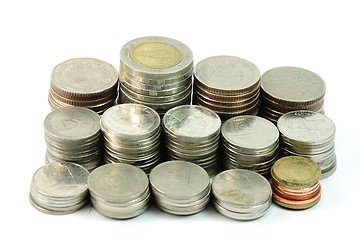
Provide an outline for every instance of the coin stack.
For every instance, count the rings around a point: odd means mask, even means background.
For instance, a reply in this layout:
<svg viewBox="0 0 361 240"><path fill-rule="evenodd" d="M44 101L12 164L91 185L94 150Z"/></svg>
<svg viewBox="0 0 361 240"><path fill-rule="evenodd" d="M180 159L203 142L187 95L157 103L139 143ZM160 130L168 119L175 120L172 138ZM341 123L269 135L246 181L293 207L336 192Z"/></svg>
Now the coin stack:
<svg viewBox="0 0 361 240"><path fill-rule="evenodd" d="M210 181L207 172L202 168L195 164L184 161L167 161L155 167L151 172L149 177L155 204L156 204L159 209L165 212L177 215L189 215L197 213L203 210L208 204L210 197Z"/></svg>
<svg viewBox="0 0 361 240"><path fill-rule="evenodd" d="M277 127L272 123L266 119L255 116L245 115L243 116L239 116L229 119L222 124L221 131L223 143L223 161L226 169L238 169L236 168L251 170L268 177L271 167L278 158L279 142L279 133Z"/></svg>
<svg viewBox="0 0 361 240"><path fill-rule="evenodd" d="M213 203L217 211L227 217L239 220L252 220L261 217L266 213L270 206L272 201L272 192L270 184L264 177L259 174L252 171L241 169L232 169L220 173L215 177L212 183Z"/></svg>
<svg viewBox="0 0 361 240"><path fill-rule="evenodd" d="M258 111L260 75L260 71L254 64L244 59L232 56L215 56L203 60L196 65L194 72L194 89L193 102L197 104L208 108L214 111L220 116L222 120L226 120L234 116L243 115L257 115Z"/></svg>
<svg viewBox="0 0 361 240"><path fill-rule="evenodd" d="M104 159L106 163L127 163L139 167L148 174L152 168L160 162L160 137L161 133L160 118L157 112L149 107L138 104L121 104L109 108L102 116L100 122L104 137L105 155Z"/></svg>
<svg viewBox="0 0 361 240"><path fill-rule="evenodd" d="M332 175L335 172L337 164L335 150L335 126L331 119L322 114L310 111L299 110L285 114L279 118L277 125L281 135L281 151L284 156L293 155L307 157L314 160L321 167L321 179L325 178Z"/></svg>
<svg viewBox="0 0 361 240"><path fill-rule="evenodd" d="M314 73L305 69L294 67L279 67L270 70L264 73L261 78L260 115L266 118L276 124L279 117L288 112L298 110L309 110L321 113L325 112L323 109L324 97L326 88L323 79Z"/></svg>
<svg viewBox="0 0 361 240"><path fill-rule="evenodd" d="M76 106L89 108L100 114L101 114L108 108L115 104L118 93L118 71L110 64L100 60L91 58L76 58L61 63L54 68L51 77L51 88L50 86L48 101L52 109L52 110L63 107Z"/></svg>
<svg viewBox="0 0 361 240"><path fill-rule="evenodd" d="M219 167L219 139L220 135L221 121L218 115L210 109L201 106L189 105L183 105L171 109L165 114L162 120L162 124L164 132L164 141L165 159L170 160L185 160L196 164L204 168L210 176L214 176L217 172Z"/></svg>
<svg viewBox="0 0 361 240"><path fill-rule="evenodd" d="M88 184L91 197L91 203L95 210L106 217L118 219L126 219L135 217L141 214L147 210L149 206L149 200L150 194L148 177L142 170L134 166L127 164L117 163L115 164L106 164L96 169L89 175Z"/></svg>
<svg viewBox="0 0 361 240"><path fill-rule="evenodd" d="M184 44L176 40L163 37L157 37L144 37L133 40L124 45L120 54L120 78L121 82L120 87L121 97L120 99L121 103L134 103L143 104L152 108L162 115L171 108L180 105L189 104L191 100L192 84L193 58L191 50Z"/></svg>
<svg viewBox="0 0 361 240"><path fill-rule="evenodd" d="M102 148L103 148L101 131L99 122L100 120L99 115L95 112L89 109L80 107L68 107L55 110L46 116L44 122L45 140L47 149L46 156L46 163L59 162L71 162L76 163L84 167L89 171L91 171L103 163L103 159Z"/></svg>
<svg viewBox="0 0 361 240"><path fill-rule="evenodd" d="M321 170L317 163L308 158L295 156L287 156L276 161L271 170L271 177L270 181L273 192L273 201L282 207L293 209L306 209L314 206L319 202L321 195L321 187L319 179L320 178Z"/></svg>
<svg viewBox="0 0 361 240"><path fill-rule="evenodd" d="M76 164L64 162L55 162L41 167L34 173L31 184L29 198L31 204L38 210L44 213L57 215L73 213L83 207L88 201L89 197L87 183L89 172L84 168Z"/></svg>

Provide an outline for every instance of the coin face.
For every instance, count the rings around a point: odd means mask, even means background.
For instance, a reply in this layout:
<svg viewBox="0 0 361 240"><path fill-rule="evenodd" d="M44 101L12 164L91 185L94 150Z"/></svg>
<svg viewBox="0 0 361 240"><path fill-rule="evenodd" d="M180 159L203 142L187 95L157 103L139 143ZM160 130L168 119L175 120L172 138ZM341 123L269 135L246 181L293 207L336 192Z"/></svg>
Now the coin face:
<svg viewBox="0 0 361 240"><path fill-rule="evenodd" d="M167 68L172 67L179 63L182 59L182 54L180 50L175 46L165 42L152 41L146 42L138 45L133 48L130 53L130 56L134 62L145 67L158 69L163 68Z"/></svg>

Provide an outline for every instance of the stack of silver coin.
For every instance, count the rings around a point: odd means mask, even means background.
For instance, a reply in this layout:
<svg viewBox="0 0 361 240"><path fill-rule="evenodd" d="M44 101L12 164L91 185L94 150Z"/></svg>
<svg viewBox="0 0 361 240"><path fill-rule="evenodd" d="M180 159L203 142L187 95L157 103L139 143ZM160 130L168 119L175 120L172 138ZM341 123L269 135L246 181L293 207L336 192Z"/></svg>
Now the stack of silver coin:
<svg viewBox="0 0 361 240"><path fill-rule="evenodd" d="M219 139L220 135L221 121L218 115L210 109L201 106L189 105L183 105L171 109L165 114L162 120L162 124L164 132L164 150L166 160L185 160L196 164L204 168L210 176L214 176L217 172L219 167Z"/></svg>
<svg viewBox="0 0 361 240"><path fill-rule="evenodd" d="M95 112L89 109L80 107L68 107L58 109L48 114L44 121L45 140L47 149L46 154L46 163L59 162L71 162L76 163L84 167L89 171L91 171L103 163L103 150L102 137L99 123L100 119L99 115Z"/></svg>
<svg viewBox="0 0 361 240"><path fill-rule="evenodd" d="M153 200L159 209L165 212L177 215L189 215L197 213L203 210L208 204L210 197L210 181L207 172L202 168L195 164L184 161L170 161L157 165L151 172L149 177L153 195Z"/></svg>
<svg viewBox="0 0 361 240"><path fill-rule="evenodd" d="M258 68L252 63L242 58L231 56L215 56L203 60L196 65L194 72L194 89L193 102L208 108L218 113L222 120L228 119L234 116L243 115L257 115L258 111L259 94L260 72Z"/></svg>
<svg viewBox="0 0 361 240"><path fill-rule="evenodd" d="M231 118L224 122L221 129L223 144L223 162L226 169L233 169L237 168L251 170L268 177L272 166L278 158L279 148L279 133L277 127L271 122L266 119L256 116L247 116L245 115Z"/></svg>
<svg viewBox="0 0 361 240"><path fill-rule="evenodd" d="M120 55L120 90L121 94L120 103L134 103L143 104L154 109L161 115L171 108L178 105L189 104L191 101L192 83L193 57L191 50L185 44L173 39L162 37L143 37L131 41L127 43L122 47Z"/></svg>
<svg viewBox="0 0 361 240"><path fill-rule="evenodd" d="M252 220L261 217L266 213L270 206L272 201L272 190L269 182L262 176L252 171L241 169L232 169L219 173L213 180L212 185L213 203L218 212L230 218L241 220Z"/></svg>
<svg viewBox="0 0 361 240"><path fill-rule="evenodd" d="M108 108L112 106L116 103L116 99L118 95L118 79L119 79L117 70L110 64L100 60L91 58L76 58L61 63L54 68L51 77L51 86L49 92L48 102L53 110L58 108L72 106L86 107L100 114L101 114Z"/></svg>
<svg viewBox="0 0 361 240"><path fill-rule="evenodd" d="M63 163L55 162L41 167L34 173L31 184L29 198L31 204L38 210L44 213L57 215L73 213L83 207L88 202L89 198L87 183L89 172L84 168L76 164L64 162Z"/></svg>
<svg viewBox="0 0 361 240"><path fill-rule="evenodd" d="M156 111L146 106L138 104L121 104L112 107L105 111L101 118L100 123L104 138L105 154L104 159L105 163L127 163L139 167L148 174L152 168L159 163L160 159L161 130L160 121L160 117Z"/></svg>
<svg viewBox="0 0 361 240"><path fill-rule="evenodd" d="M310 158L316 162L321 167L321 179L325 178L331 175L335 172L337 164L335 150L335 133L336 129L332 120L322 114L310 111L300 110L285 114L279 118L277 125L281 135L281 151L284 156L293 155L301 156Z"/></svg>
<svg viewBox="0 0 361 240"><path fill-rule="evenodd" d="M116 164L106 164L94 170L90 175L88 181L89 190L91 197L91 203L95 210L104 216L117 219L126 219L135 217L141 214L147 210L149 206L149 202L150 194L148 177L142 170L134 166L127 164L118 163Z"/></svg>
<svg viewBox="0 0 361 240"><path fill-rule="evenodd" d="M321 113L325 112L323 109L324 97L326 89L323 79L316 74L308 70L295 67L279 67L270 70L264 73L261 78L260 115L275 123L284 114L291 111L300 110L309 110Z"/></svg>

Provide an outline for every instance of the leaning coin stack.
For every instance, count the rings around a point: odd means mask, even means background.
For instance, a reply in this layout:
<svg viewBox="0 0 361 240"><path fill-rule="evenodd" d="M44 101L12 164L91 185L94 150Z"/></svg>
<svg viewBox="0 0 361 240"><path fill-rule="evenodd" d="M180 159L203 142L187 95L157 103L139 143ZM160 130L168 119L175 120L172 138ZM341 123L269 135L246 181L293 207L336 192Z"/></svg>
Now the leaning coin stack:
<svg viewBox="0 0 361 240"><path fill-rule="evenodd" d="M89 197L87 183L89 172L84 168L76 164L64 162L63 163L55 162L43 166L34 173L31 184L29 198L31 204L38 210L44 213L57 215L73 213L83 207L88 201Z"/></svg>
<svg viewBox="0 0 361 240"><path fill-rule="evenodd" d="M89 175L88 184L92 205L96 211L105 216L110 218L121 219L126 219L135 217L141 214L147 210L149 206L149 200L150 194L148 177L142 170L134 166L127 164L118 163L116 164L106 164L96 169Z"/></svg>
<svg viewBox="0 0 361 240"><path fill-rule="evenodd" d="M272 192L270 184L263 176L252 171L241 169L232 169L220 173L215 177L212 183L213 203L217 211L227 217L239 220L252 220L263 216L270 207L272 199Z"/></svg>
<svg viewBox="0 0 361 240"><path fill-rule="evenodd" d="M100 60L91 58L76 58L61 63L54 68L51 77L51 88L50 86L48 101L52 109L52 110L63 107L76 106L89 108L100 114L101 114L108 108L115 104L118 93L118 71L110 64Z"/></svg>
<svg viewBox="0 0 361 240"><path fill-rule="evenodd" d="M180 105L191 103L193 61L193 56L191 50L184 44L176 40L163 37L143 37L131 41L124 45L120 54L120 99L121 103L134 103L143 104L152 108L162 115L171 108Z"/></svg>
<svg viewBox="0 0 361 240"><path fill-rule="evenodd" d="M278 158L279 134L277 127L272 123L266 119L255 116L246 115L244 116L239 116L229 119L223 123L221 130L223 145L223 162L226 169L233 169L237 168L251 170L268 177L271 167Z"/></svg>
<svg viewBox="0 0 361 240"><path fill-rule="evenodd" d="M139 167L148 174L152 168L160 162L160 137L161 133L160 118L156 111L146 106L138 104L121 104L112 107L105 111L101 118L100 123L104 138L105 154L104 159L106 163L127 163Z"/></svg>
<svg viewBox="0 0 361 240"><path fill-rule="evenodd" d="M284 114L291 111L300 110L309 110L322 113L324 112L323 108L324 98L326 88L323 79L314 73L305 69L294 67L279 67L270 70L264 73L261 78L260 114L261 116L266 118L274 123Z"/></svg>
<svg viewBox="0 0 361 240"><path fill-rule="evenodd" d="M103 163L103 159L102 148L103 148L101 131L99 122L100 120L99 115L95 112L89 109L80 107L68 107L55 110L46 117L44 121L45 140L47 149L46 156L46 163L57 162L71 162L76 163L84 167L89 171L91 171Z"/></svg>
<svg viewBox="0 0 361 240"><path fill-rule="evenodd" d="M157 205L159 209L165 212L177 215L188 215L197 213L203 210L208 204L210 197L210 182L209 177L206 171L197 165L195 164L184 161L167 161L155 167L151 172L149 177L155 204Z"/></svg>
<svg viewBox="0 0 361 240"><path fill-rule="evenodd" d="M196 65L194 72L194 91L193 102L197 104L208 108L214 111L220 116L223 121L234 116L243 115L257 115L258 111L260 75L260 71L254 64L244 59L232 56L215 56L203 60Z"/></svg>
<svg viewBox="0 0 361 240"><path fill-rule="evenodd" d="M220 135L221 121L218 115L210 109L201 106L189 105L183 105L171 109L165 114L162 120L162 124L164 132L164 136L165 160L185 160L196 164L204 168L210 176L214 176L217 172L219 167L219 139Z"/></svg>
<svg viewBox="0 0 361 240"><path fill-rule="evenodd" d="M286 156L291 155L303 156L313 160L321 167L321 179L325 178L331 175L335 172L337 164L335 150L335 126L332 120L322 114L310 111L297 110L283 115L278 121L277 125L281 135L281 148L282 154Z"/></svg>
<svg viewBox="0 0 361 240"><path fill-rule="evenodd" d="M321 187L319 179L320 178L321 170L317 163L308 158L295 156L287 156L276 161L271 170L271 177L270 181L273 192L273 201L282 207L293 209L306 209L314 206L319 202L321 195Z"/></svg>

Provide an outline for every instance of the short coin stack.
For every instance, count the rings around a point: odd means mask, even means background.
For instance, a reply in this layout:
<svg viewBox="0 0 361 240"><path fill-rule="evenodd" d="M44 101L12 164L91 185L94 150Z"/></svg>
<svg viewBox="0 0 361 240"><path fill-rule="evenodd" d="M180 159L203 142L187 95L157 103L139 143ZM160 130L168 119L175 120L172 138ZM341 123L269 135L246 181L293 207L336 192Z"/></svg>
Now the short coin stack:
<svg viewBox="0 0 361 240"><path fill-rule="evenodd" d="M223 161L226 169L232 169L237 168L251 170L268 177L271 167L278 158L279 134L277 127L272 123L266 119L259 117L246 115L244 116L239 116L231 118L224 122L221 129L223 144Z"/></svg>
<svg viewBox="0 0 361 240"><path fill-rule="evenodd" d="M110 64L100 60L91 58L76 58L61 63L54 68L51 77L51 87L50 87L48 100L52 110L63 107L73 106L86 107L100 114L101 114L108 108L112 106L116 103L116 99L118 95L118 79L119 79L117 70Z"/></svg>
<svg viewBox="0 0 361 240"><path fill-rule="evenodd" d="M57 162L71 162L76 163L84 167L89 171L91 171L103 163L103 150L102 138L99 121L100 121L99 115L95 112L89 109L80 107L68 107L58 109L52 112L45 118L44 122L45 140L47 149L46 156L46 163Z"/></svg>
<svg viewBox="0 0 361 240"><path fill-rule="evenodd" d="M161 133L160 118L156 111L146 106L138 104L121 104L109 108L101 117L100 123L104 138L105 154L104 159L106 163L127 163L138 167L147 173L160 161L160 137Z"/></svg>
<svg viewBox="0 0 361 240"><path fill-rule="evenodd" d="M257 115L258 111L260 73L259 69L252 63L244 59L232 56L215 56L203 60L196 65L194 72L194 91L193 102L208 108L214 111L220 116L223 121L234 116L243 115Z"/></svg>
<svg viewBox="0 0 361 240"><path fill-rule="evenodd" d="M188 215L197 213L203 210L208 204L210 197L210 182L209 177L205 170L195 164L184 161L169 161L158 165L151 172L149 177L155 204L163 211L169 213L177 215Z"/></svg>
<svg viewBox="0 0 361 240"><path fill-rule="evenodd" d="M121 50L120 59L120 76L121 82L120 87L121 97L120 99L122 103L134 103L143 104L156 110L159 114L163 115L166 111L175 106L191 103L193 61L193 56L191 50L185 45L177 40L161 37L143 37L131 41L124 45Z"/></svg>
<svg viewBox="0 0 361 240"><path fill-rule="evenodd" d="M273 192L273 201L282 207L293 209L306 209L314 206L319 202L321 195L321 187L319 179L320 178L321 170L319 166L312 160L304 157L292 156L288 156L280 159L274 164L271 170L271 177L270 181Z"/></svg>
<svg viewBox="0 0 361 240"><path fill-rule="evenodd" d="M76 164L63 162L63 163L54 162L41 167L34 173L31 184L29 199L31 204L38 210L45 213L57 215L68 214L76 211L83 207L88 202L89 198L87 183L89 172L84 168Z"/></svg>
<svg viewBox="0 0 361 240"><path fill-rule="evenodd" d="M264 73L261 78L261 94L260 115L268 119L274 123L285 113L296 110L308 110L323 113L323 109L324 97L326 89L323 79L314 73L305 69L294 67L279 67L270 70Z"/></svg>
<svg viewBox="0 0 361 240"><path fill-rule="evenodd" d="M183 105L171 109L165 114L162 120L162 124L164 133L165 160L185 160L197 164L205 169L211 177L217 173L219 166L219 142L221 123L219 116L213 111L201 106L189 105Z"/></svg>
<svg viewBox="0 0 361 240"><path fill-rule="evenodd" d="M279 119L277 124L281 135L281 148L282 154L286 156L291 155L296 155L310 158L316 162L321 168L321 179L325 178L331 175L335 172L337 164L335 150L335 126L331 119L322 114L310 111L299 110L285 114Z"/></svg>
<svg viewBox="0 0 361 240"><path fill-rule="evenodd" d="M272 199L272 192L270 184L263 176L252 171L241 169L232 169L220 173L215 177L212 183L213 203L216 209L222 214L228 217L239 220L252 220L263 216L270 207Z"/></svg>
<svg viewBox="0 0 361 240"><path fill-rule="evenodd" d="M147 210L149 206L149 200L150 194L148 177L142 170L134 166L127 164L118 163L116 164L106 164L96 169L89 175L88 184L92 205L96 211L105 216L110 218L121 219L126 219L135 217L141 214Z"/></svg>

